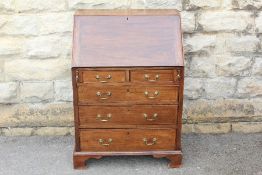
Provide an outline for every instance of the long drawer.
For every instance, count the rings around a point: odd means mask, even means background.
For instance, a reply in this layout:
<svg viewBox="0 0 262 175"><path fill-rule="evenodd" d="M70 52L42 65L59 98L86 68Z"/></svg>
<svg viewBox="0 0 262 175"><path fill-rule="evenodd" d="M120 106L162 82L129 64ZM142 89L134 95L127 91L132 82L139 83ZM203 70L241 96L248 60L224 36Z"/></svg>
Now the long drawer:
<svg viewBox="0 0 262 175"><path fill-rule="evenodd" d="M102 106L104 107L98 106L78 106L79 119L80 123L79 126L83 128L90 127L96 124L99 126L109 126L114 127L114 125L120 125L124 127L127 125L158 125L162 124L169 125L176 125L177 117L177 105L136 105L132 106Z"/></svg>
<svg viewBox="0 0 262 175"><path fill-rule="evenodd" d="M174 85L166 86L132 86L127 85L125 86L121 86L107 85L101 86L86 84L79 84L77 89L78 93L78 103L80 104L99 103L103 104L104 103L112 103L129 102L141 104L154 104L165 103L170 104L178 102L178 96L179 86Z"/></svg>
<svg viewBox="0 0 262 175"><path fill-rule="evenodd" d="M103 151L146 151L175 150L176 130L170 129L94 129L92 130L86 129L84 130L80 130L80 147L81 151L98 151L96 152Z"/></svg>

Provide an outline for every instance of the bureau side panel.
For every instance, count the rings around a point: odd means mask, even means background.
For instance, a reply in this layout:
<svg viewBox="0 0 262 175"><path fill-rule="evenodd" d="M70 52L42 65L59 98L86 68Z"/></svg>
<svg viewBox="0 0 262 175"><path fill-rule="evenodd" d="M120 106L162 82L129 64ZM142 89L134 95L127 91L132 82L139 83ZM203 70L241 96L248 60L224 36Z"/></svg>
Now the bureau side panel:
<svg viewBox="0 0 262 175"><path fill-rule="evenodd" d="M80 151L80 146L79 129L79 121L78 112L77 101L78 97L77 88L77 82L79 77L77 68L73 68L71 69L72 75L72 79L73 95L73 99L74 115L75 131L75 151Z"/></svg>
<svg viewBox="0 0 262 175"><path fill-rule="evenodd" d="M184 93L183 95L184 89L184 67L183 67L179 70L181 71L180 74L181 75L180 78L181 78L180 81L179 91L178 100L178 105L179 103L178 107L177 124L176 141L176 150L181 150L181 138L182 122L183 105L183 99Z"/></svg>

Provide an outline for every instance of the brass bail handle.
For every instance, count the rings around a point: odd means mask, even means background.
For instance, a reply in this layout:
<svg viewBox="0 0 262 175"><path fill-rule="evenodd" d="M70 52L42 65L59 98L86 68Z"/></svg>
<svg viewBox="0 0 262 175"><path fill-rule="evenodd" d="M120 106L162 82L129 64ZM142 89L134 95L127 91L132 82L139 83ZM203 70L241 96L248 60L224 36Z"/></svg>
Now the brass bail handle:
<svg viewBox="0 0 262 175"><path fill-rule="evenodd" d="M147 114L146 113L142 114L144 115L145 120L150 121L155 121L157 119L158 115L157 113L154 113L152 117L153 118L149 118Z"/></svg>
<svg viewBox="0 0 262 175"><path fill-rule="evenodd" d="M98 81L101 83L107 83L112 77L110 74L107 76L103 78L99 76L101 75L96 75L96 77L95 77L97 80ZM105 79L106 79L106 80L105 81Z"/></svg>
<svg viewBox="0 0 262 175"><path fill-rule="evenodd" d="M152 99L158 98L156 97L159 95L159 91L156 91L150 95L151 94L147 91L145 91L144 94L147 98Z"/></svg>
<svg viewBox="0 0 262 175"><path fill-rule="evenodd" d="M109 121L111 119L112 115L111 113L110 113L105 116L100 115L102 114L97 114L97 115L96 119L100 121L105 122Z"/></svg>
<svg viewBox="0 0 262 175"><path fill-rule="evenodd" d="M159 74L155 75L154 79L150 79L150 76L147 74L145 74L144 77L145 80L149 82L154 82L160 79L158 78L160 77Z"/></svg>
<svg viewBox="0 0 262 175"><path fill-rule="evenodd" d="M96 96L100 98L101 100L105 100L111 97L112 93L110 91L102 93L103 92L98 91L96 94Z"/></svg>
<svg viewBox="0 0 262 175"><path fill-rule="evenodd" d="M153 139L150 141L146 138L143 138L143 141L145 145L150 146L155 145L157 142L157 138L153 137L155 138L151 138Z"/></svg>
<svg viewBox="0 0 262 175"><path fill-rule="evenodd" d="M107 141L105 141L105 139L100 138L98 141L100 145L104 146L108 146L112 143L113 139L111 138L107 139Z"/></svg>

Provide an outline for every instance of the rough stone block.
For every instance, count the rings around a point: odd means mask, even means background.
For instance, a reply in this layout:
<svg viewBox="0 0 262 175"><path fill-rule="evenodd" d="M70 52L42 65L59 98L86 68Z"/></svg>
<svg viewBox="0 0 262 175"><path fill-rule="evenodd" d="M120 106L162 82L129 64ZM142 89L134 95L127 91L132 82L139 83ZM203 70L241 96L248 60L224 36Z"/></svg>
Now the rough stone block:
<svg viewBox="0 0 262 175"><path fill-rule="evenodd" d="M236 92L238 97L244 98L247 97L252 97L261 96L262 94L262 81L261 77L259 78L252 77L248 77L246 78L240 79L238 83L237 92Z"/></svg>
<svg viewBox="0 0 262 175"><path fill-rule="evenodd" d="M24 47L24 51L26 56L30 58L53 58L61 56L65 56L69 55L69 52L71 52L71 45L72 40L71 37L67 36L66 37L50 36L44 36L40 37L36 37L31 39L26 40Z"/></svg>
<svg viewBox="0 0 262 175"><path fill-rule="evenodd" d="M1 116L0 119L0 127L23 127L50 126L57 126L55 127L64 126L72 126L73 124L73 107L72 103L33 103L35 104L29 103L22 103L24 104L4 105L0 105Z"/></svg>
<svg viewBox="0 0 262 175"><path fill-rule="evenodd" d="M145 8L160 9L158 8L163 9L175 9L182 10L182 5L181 0L144 0L146 1L146 5Z"/></svg>
<svg viewBox="0 0 262 175"><path fill-rule="evenodd" d="M72 32L73 26L73 12L65 12L61 13L52 13L42 14L38 15L40 23L39 27L40 33L41 34L48 34L59 33L68 32Z"/></svg>
<svg viewBox="0 0 262 175"><path fill-rule="evenodd" d="M205 79L205 84L204 89L206 93L206 98L210 99L223 98L227 98L232 97L235 91L236 83L236 79L232 78L219 77L217 78L209 79Z"/></svg>
<svg viewBox="0 0 262 175"><path fill-rule="evenodd" d="M199 123L194 125L194 132L197 133L210 134L210 133L214 134L218 134L227 133L231 132L231 124L229 123Z"/></svg>
<svg viewBox="0 0 262 175"><path fill-rule="evenodd" d="M17 97L17 93L18 89L17 91L18 87L17 89L18 86L16 82L0 82L0 103L13 103L18 101Z"/></svg>
<svg viewBox="0 0 262 175"><path fill-rule="evenodd" d="M234 36L226 39L226 47L228 51L237 52L256 52L254 51L258 50L260 42L259 38L255 37L257 36L253 36L247 35L249 36Z"/></svg>
<svg viewBox="0 0 262 175"><path fill-rule="evenodd" d="M261 12L257 15L259 16L255 18L255 22L256 30L257 32L262 33L262 12ZM261 3L262 5L262 0Z"/></svg>
<svg viewBox="0 0 262 175"><path fill-rule="evenodd" d="M240 12L228 11L208 11L202 13L199 18L199 25L204 29L202 30L210 32L215 31L249 31L251 27L253 25L252 21L251 12L239 11Z"/></svg>
<svg viewBox="0 0 262 175"><path fill-rule="evenodd" d="M182 17L181 21L182 25L182 30L185 32L191 33L192 32L195 30L195 14L192 12L182 11L181 14L181 19Z"/></svg>
<svg viewBox="0 0 262 175"><path fill-rule="evenodd" d="M258 116L262 117L262 98L256 98L252 99L252 100L254 108L255 115Z"/></svg>
<svg viewBox="0 0 262 175"><path fill-rule="evenodd" d="M0 82L5 80L4 71L4 60L0 60Z"/></svg>
<svg viewBox="0 0 262 175"><path fill-rule="evenodd" d="M13 59L11 60L7 60L5 63L5 71L6 79L9 80L50 80L69 79L70 77L70 70L71 60L69 59L46 59L42 60L22 59Z"/></svg>
<svg viewBox="0 0 262 175"><path fill-rule="evenodd" d="M242 9L261 9L262 7L262 1L260 0L232 0L232 2L233 8Z"/></svg>
<svg viewBox="0 0 262 175"><path fill-rule="evenodd" d="M193 56L190 63L189 67L190 69L188 75L192 77L201 77L199 78L208 77L215 77L215 67L216 57L214 56L208 56L210 57L202 56Z"/></svg>
<svg viewBox="0 0 262 175"><path fill-rule="evenodd" d="M49 81L51 82L46 81L48 82L22 82L20 85L21 96L21 100L24 102L28 102L32 103L39 102L47 102L53 100L54 96L54 91L53 82Z"/></svg>
<svg viewBox="0 0 262 175"><path fill-rule="evenodd" d="M18 84L15 82L1 82L0 85L0 92L1 90L0 97L0 103L8 103L15 102L17 101L16 97L17 99L17 94Z"/></svg>
<svg viewBox="0 0 262 175"><path fill-rule="evenodd" d="M7 37L0 37L0 56L8 56L15 55L21 53L21 49L23 40L17 38Z"/></svg>
<svg viewBox="0 0 262 175"><path fill-rule="evenodd" d="M262 132L262 122L242 122L238 123L232 123L232 131L234 132L249 133L258 133Z"/></svg>
<svg viewBox="0 0 262 175"><path fill-rule="evenodd" d="M65 10L66 8L66 0L44 0L46 1L40 0L15 0L15 10L18 12L38 11L58 11Z"/></svg>
<svg viewBox="0 0 262 175"><path fill-rule="evenodd" d="M248 57L238 56L239 57L225 56L221 56L219 57L218 57L216 62L215 65L216 74L220 76L246 76L251 74L252 58Z"/></svg>
<svg viewBox="0 0 262 175"><path fill-rule="evenodd" d="M59 136L72 135L72 127L39 127L41 128L36 128L33 133L33 135L46 136Z"/></svg>
<svg viewBox="0 0 262 175"><path fill-rule="evenodd" d="M226 122L230 121L231 118L237 118L245 117L250 118L254 116L259 116L262 114L262 110L260 105L262 105L262 101L247 100L239 99L224 99L208 100L200 99L198 100L194 100L186 101L186 103L184 113L187 117L187 119L198 122Z"/></svg>
<svg viewBox="0 0 262 175"><path fill-rule="evenodd" d="M2 131L2 135L5 136L31 136L33 132L33 128L3 128Z"/></svg>
<svg viewBox="0 0 262 175"><path fill-rule="evenodd" d="M196 34L194 35L184 35L184 46L185 52L189 52L206 51L210 51L210 49L214 48L216 44L216 36L214 35L200 34Z"/></svg>
<svg viewBox="0 0 262 175"><path fill-rule="evenodd" d="M70 9L114 9L123 8L127 8L129 4L128 0L109 0L111 1L105 0L77 0L71 1L73 0L66 0L68 1L68 5Z"/></svg>
<svg viewBox="0 0 262 175"><path fill-rule="evenodd" d="M262 74L262 57L257 57L259 58L255 58L255 59L252 70L252 75L256 76L260 76L261 78Z"/></svg>
<svg viewBox="0 0 262 175"><path fill-rule="evenodd" d="M194 125L192 124L183 124L182 127L182 133L184 134L193 133Z"/></svg>
<svg viewBox="0 0 262 175"><path fill-rule="evenodd" d="M73 100L72 91L73 93L72 86L72 82L70 81L55 81L55 100L58 101L71 101Z"/></svg>
<svg viewBox="0 0 262 175"><path fill-rule="evenodd" d="M13 35L26 35L24 36L37 35L39 32L39 26L38 28L39 22L37 16L34 14L24 14L22 15L11 15L8 20L6 24L1 28L0 33L0 34Z"/></svg>
<svg viewBox="0 0 262 175"><path fill-rule="evenodd" d="M183 9L190 10L196 10L201 8L201 9L218 8L221 6L221 0L187 0L183 1Z"/></svg>
<svg viewBox="0 0 262 175"><path fill-rule="evenodd" d="M7 23L9 16L10 15L0 15L0 30L1 28L2 27Z"/></svg>
<svg viewBox="0 0 262 175"><path fill-rule="evenodd" d="M0 3L0 12L13 11L14 9L14 0L1 0Z"/></svg>
<svg viewBox="0 0 262 175"><path fill-rule="evenodd" d="M204 84L202 80L203 79L193 78L185 78L184 93L185 98L190 99L196 99L204 96L204 87L203 89Z"/></svg>

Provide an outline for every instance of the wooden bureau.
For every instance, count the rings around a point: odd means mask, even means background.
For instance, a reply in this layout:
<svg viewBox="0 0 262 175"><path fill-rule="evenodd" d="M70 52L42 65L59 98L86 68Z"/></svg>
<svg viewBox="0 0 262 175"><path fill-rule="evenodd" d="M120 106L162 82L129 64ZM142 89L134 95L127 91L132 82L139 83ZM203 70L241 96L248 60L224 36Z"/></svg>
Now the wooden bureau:
<svg viewBox="0 0 262 175"><path fill-rule="evenodd" d="M74 26L72 72L72 77L74 101L75 135L75 150L73 156L74 168L86 168L85 161L91 158L100 158L104 156L135 155L151 155L157 158L165 157L170 159L170 168L179 167L182 161L181 142L181 135L184 75L181 25L179 13L175 10L78 10L74 17Z"/></svg>

